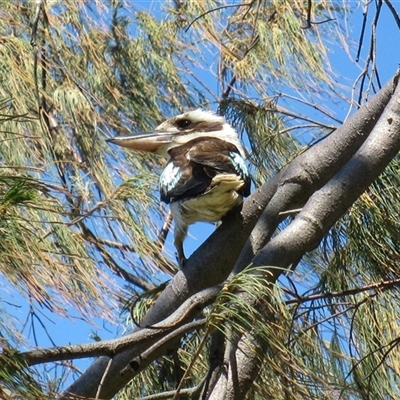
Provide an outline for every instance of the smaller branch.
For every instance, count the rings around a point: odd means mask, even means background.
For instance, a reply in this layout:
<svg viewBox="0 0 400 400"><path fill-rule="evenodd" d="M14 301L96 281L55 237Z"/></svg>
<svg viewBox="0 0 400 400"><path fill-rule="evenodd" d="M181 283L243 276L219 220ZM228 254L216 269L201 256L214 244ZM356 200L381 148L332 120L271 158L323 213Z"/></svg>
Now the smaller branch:
<svg viewBox="0 0 400 400"><path fill-rule="evenodd" d="M312 1L310 0L308 0L307 8L307 12L306 25L300 28L303 29L308 29L312 27L312 25L319 25L332 21L336 20L336 18L329 18L325 20L317 22L315 22L311 21L311 15L312 5Z"/></svg>
<svg viewBox="0 0 400 400"><path fill-rule="evenodd" d="M204 400L208 399L210 394L213 390L220 377L221 373L223 373L224 365L224 359L225 339L224 333L220 330L215 330L211 335L211 341L209 351L209 366L207 374L204 380L204 384L202 388L200 400Z"/></svg>
<svg viewBox="0 0 400 400"><path fill-rule="evenodd" d="M161 324L155 325L149 325L145 328L152 329L164 329L168 328L170 329L174 328L186 318L192 312L197 309L201 309L213 302L222 288L222 284L220 284L203 290L195 294L188 299L168 318L161 322ZM171 318L173 314L176 318Z"/></svg>
<svg viewBox="0 0 400 400"><path fill-rule="evenodd" d="M366 93L368 93L371 86L373 87L373 83L371 83L374 77L374 75L377 76L378 86L380 87L381 85L379 81L379 78L376 73L376 28L378 21L382 5L382 0L377 1L377 8L372 24L372 29L370 42L370 46L367 59L366 58L365 66L361 74L362 78L361 79L360 91L359 93L358 104L361 104L363 93L364 84L368 75L370 79L369 87ZM371 64L371 73L369 76L368 72L369 66ZM358 61L358 59L355 60Z"/></svg>
<svg viewBox="0 0 400 400"><path fill-rule="evenodd" d="M218 103L218 98L215 93L213 93L212 89L205 84L190 68L187 64L185 58L180 56L181 55L177 54L174 56L177 58L184 68L183 69L188 79L189 78L195 80L208 94L210 99L213 99L214 103Z"/></svg>
<svg viewBox="0 0 400 400"><path fill-rule="evenodd" d="M197 360L206 342L212 328L208 327L206 330L200 343L197 347L197 349L195 353L191 358L190 362L184 373L184 374L180 381L176 390L176 392L173 398L173 400L179 400L181 394L182 388L187 378L191 371L191 369Z"/></svg>
<svg viewBox="0 0 400 400"><path fill-rule="evenodd" d="M379 90L381 87L381 85L378 73L377 74L376 58L377 46L376 39L377 33L376 31L381 9L382 7L382 0L377 1L377 9L374 18L372 26L371 40L370 51L371 52L370 57L372 61L371 74L371 82L370 84L373 88L373 80L374 76L376 77Z"/></svg>
<svg viewBox="0 0 400 400"><path fill-rule="evenodd" d="M366 298L354 304L349 304L347 307L333 313L309 325L303 329L301 331L302 334L307 332L317 327L322 325L326 322L336 318L342 315L347 313L352 310L355 309L357 310L360 306L367 302L368 298ZM295 341L295 338L292 338L291 341ZM287 343L290 344L290 342Z"/></svg>
<svg viewBox="0 0 400 400"><path fill-rule="evenodd" d="M352 359L355 358L353 354L353 347L354 345L354 349L358 349L358 345L357 340L354 334L355 324L354 322L356 317L357 311L360 309L356 309L356 313L355 311L352 316L351 315L349 334L349 341L348 346L349 354Z"/></svg>
<svg viewBox="0 0 400 400"><path fill-rule="evenodd" d="M109 254L101 243L95 236L91 230L81 221L79 224L82 230L82 234L85 238L96 246L102 256L104 260L105 265L114 273L122 278L128 282L144 290L150 290L155 287L145 280L141 278L130 273L116 263L113 257Z"/></svg>
<svg viewBox="0 0 400 400"><path fill-rule="evenodd" d="M335 126L322 124L322 123L308 117L293 112L288 110L283 107L277 105L274 107L266 107L265 109L272 112L276 112L297 119L303 120L310 123L314 124L318 126L334 130L334 129L338 128Z"/></svg>
<svg viewBox="0 0 400 400"><path fill-rule="evenodd" d="M231 91L232 91L234 85L237 79L236 75L234 75L231 80L228 84L227 87L224 91L221 96L222 99L226 99Z"/></svg>
<svg viewBox="0 0 400 400"><path fill-rule="evenodd" d="M242 61L259 42L260 38L259 33L255 34L254 29L251 38L250 44L242 55L241 59ZM222 100L226 99L230 93L234 88L234 84L237 82L237 77L234 73L231 79L221 96ZM244 14L242 19L244 20L247 14L251 8L254 3L254 0L246 6L248 6L247 10ZM271 22L277 13L275 10L268 19L268 22ZM226 64L219 75L221 77L223 77L227 68ZM259 2L257 9L258 10L260 3Z"/></svg>
<svg viewBox="0 0 400 400"><path fill-rule="evenodd" d="M311 28L311 18L312 2L313 1L309 0L307 2L307 12L306 25L301 29L307 29Z"/></svg>
<svg viewBox="0 0 400 400"><path fill-rule="evenodd" d="M237 80L237 76L235 75L234 74L231 80L228 84L227 87L221 96L222 99L226 99L233 88L233 86ZM240 60L244 60L244 59L249 53L258 43L260 39L259 35L257 34L253 39L249 46L246 50Z"/></svg>
<svg viewBox="0 0 400 400"><path fill-rule="evenodd" d="M336 18L330 18L320 21L316 22L316 21L311 22L312 25L320 25L328 22L335 21L336 21Z"/></svg>
<svg viewBox="0 0 400 400"><path fill-rule="evenodd" d="M181 389L180 392L179 392L182 398L194 399L198 399L201 391L204 384L204 380L202 380L199 384L194 387L190 388ZM174 391L169 391L155 394L139 398L138 400L162 400L172 398L176 395L176 390L172 390Z"/></svg>
<svg viewBox="0 0 400 400"><path fill-rule="evenodd" d="M346 381L348 378L361 363L369 357L376 353L376 352L380 352L387 347L389 347L382 356L380 361L379 362L373 370L364 377L363 380L365 380L371 377L375 372L383 363L385 359L389 354L396 346L400 344L400 337L397 337L397 338L384 345L382 345L372 351L368 354L363 357L355 363L345 378Z"/></svg>
<svg viewBox="0 0 400 400"><path fill-rule="evenodd" d="M290 215L295 215L299 213L300 211L301 213L302 208L299 208L295 209L287 210L280 212L279 211L279 215L280 217Z"/></svg>
<svg viewBox="0 0 400 400"><path fill-rule="evenodd" d="M95 398L95 400L101 399L100 398L100 396L103 385L110 369L113 361L113 358L111 357L108 362L107 366L104 372L100 382L98 388Z"/></svg>
<svg viewBox="0 0 400 400"><path fill-rule="evenodd" d="M180 337L184 334L202 327L206 325L207 320L208 319L204 318L199 320L193 321L181 326L175 330L165 335L158 341L147 349L147 350L131 361L130 361L128 365L120 371L120 375L122 376L133 371L133 372L137 373L145 369L157 356L157 351L161 352L164 346L168 344L171 341Z"/></svg>
<svg viewBox="0 0 400 400"><path fill-rule="evenodd" d="M66 225L71 226L80 223L80 222L88 217L90 217L94 212L103 207L108 205L108 200L102 200L104 201L99 201L94 207L87 211L83 214L80 215Z"/></svg>
<svg viewBox="0 0 400 400"><path fill-rule="evenodd" d="M173 216L172 218L172 215L171 210L169 210L167 215L166 215L164 223L160 232L157 239L157 244L158 242L161 248L164 246L164 245L169 231L171 226Z"/></svg>
<svg viewBox="0 0 400 400"><path fill-rule="evenodd" d="M398 279L376 283L357 288L342 291L338 292L324 293L320 293L304 297L298 294L295 294L291 291L285 288L282 288L283 291L295 297L295 298L286 302L287 305L294 304L299 304L303 303L317 300L322 299L327 299L346 296L354 295L368 291L373 290L377 290L382 288L387 289L400 284L400 277Z"/></svg>
<svg viewBox="0 0 400 400"><path fill-rule="evenodd" d="M359 43L359 44L355 61L358 62L360 58L360 55L364 38L366 25L367 19L368 14L369 2L366 2L363 12L363 20L360 34Z"/></svg>
<svg viewBox="0 0 400 400"><path fill-rule="evenodd" d="M302 320L303 317L307 317L310 313L315 313L320 310L323 314L325 312L324 309L334 307L332 306L339 307L349 307L354 305L354 303L350 301L345 302L343 301L339 301L341 302L336 302L334 305L328 304L311 305L306 307L307 308L300 309L303 311L299 312L298 311L299 307L300 308L301 303L296 305L296 306L295 310L291 312L297 319ZM368 299L370 299L376 296L376 293L374 293L370 295L369 294Z"/></svg>
<svg viewBox="0 0 400 400"><path fill-rule="evenodd" d="M311 103L307 101L297 97L290 95L286 93L282 93L278 92L276 96L278 98L287 98L295 101L305 105L314 109L341 125L343 124L343 120L337 118L328 111L323 109L317 104L315 102Z"/></svg>
<svg viewBox="0 0 400 400"><path fill-rule="evenodd" d="M316 128L317 126L320 128L327 128L332 130L334 129L329 127L325 125L324 125L306 124L302 125L300 124L298 125L294 125L281 130L277 133L280 135L282 135L295 130L300 129ZM322 138L318 139L318 141L322 140L326 137L325 136ZM316 140L314 143L314 145L316 141L317 142Z"/></svg>
<svg viewBox="0 0 400 400"><path fill-rule="evenodd" d="M206 15L215 11L217 11L223 9L235 7L239 7L246 6L251 7L253 3L242 3L244 4L240 4L226 5L214 8L210 10L208 10L194 19L188 26L185 30L186 33L194 23Z"/></svg>
<svg viewBox="0 0 400 400"><path fill-rule="evenodd" d="M191 316L195 314L197 310L202 308L214 301L222 286L218 285L211 288L205 289L189 298L173 313L164 320L158 324L156 330L154 327L148 328L144 328L121 338L79 345L73 345L50 348L45 348L29 351L21 354L25 359L28 366L36 365L41 363L72 359L76 359L100 356L112 356L128 348L132 348L138 344L142 345L148 342L156 340L161 336L165 336L166 332L182 323Z"/></svg>
<svg viewBox="0 0 400 400"><path fill-rule="evenodd" d="M30 42L31 46L35 47L37 43L37 32L40 15L44 8L44 0L39 0L37 3L34 20L32 25L31 40Z"/></svg>
<svg viewBox="0 0 400 400"><path fill-rule="evenodd" d="M135 248L131 245L118 242L102 238L98 238L94 239L91 237L86 236L84 233L79 234L83 239L88 241L94 244L101 244L121 250L135 252Z"/></svg>
<svg viewBox="0 0 400 400"><path fill-rule="evenodd" d="M384 0L384 1L388 7L392 14L399 29L400 29L400 19L399 15L390 0Z"/></svg>
<svg viewBox="0 0 400 400"><path fill-rule="evenodd" d="M37 343L34 324L34 319L36 319L39 324L44 331L48 339L54 347L55 345L55 343L45 324L44 324L42 320L38 315L34 308L33 302L31 302L30 307L30 311L32 323L32 328L35 339L36 344ZM49 317L44 317L47 318Z"/></svg>

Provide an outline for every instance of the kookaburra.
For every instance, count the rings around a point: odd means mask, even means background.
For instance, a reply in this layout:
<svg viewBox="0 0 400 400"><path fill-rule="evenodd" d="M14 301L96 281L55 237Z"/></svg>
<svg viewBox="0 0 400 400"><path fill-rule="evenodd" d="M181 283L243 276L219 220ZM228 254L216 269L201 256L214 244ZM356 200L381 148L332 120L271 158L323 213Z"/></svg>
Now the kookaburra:
<svg viewBox="0 0 400 400"><path fill-rule="evenodd" d="M246 155L237 133L223 118L212 113L200 110L195 110L170 118L155 128L155 132L115 137L107 141L124 147L158 154L168 159L166 166L160 177L160 184L161 200L170 205L171 212L175 222L174 241L179 261L182 267L185 260L183 248L183 242L187 234L189 225L199 221L212 222L218 222L231 210L240 204L244 198L250 194L250 177L245 161Z"/></svg>

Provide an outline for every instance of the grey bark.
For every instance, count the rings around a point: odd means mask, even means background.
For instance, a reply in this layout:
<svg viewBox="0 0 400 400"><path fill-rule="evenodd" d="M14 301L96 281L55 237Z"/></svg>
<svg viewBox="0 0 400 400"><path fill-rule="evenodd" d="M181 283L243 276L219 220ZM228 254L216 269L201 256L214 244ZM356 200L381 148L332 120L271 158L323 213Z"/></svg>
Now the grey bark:
<svg viewBox="0 0 400 400"><path fill-rule="evenodd" d="M397 85L396 91L368 137L360 148L343 168L322 188L314 193L295 219L289 226L261 248L252 260L253 266L274 266L265 276L271 284L275 282L284 269L296 262L307 252L313 250L321 241L333 225L383 171L400 150L400 85ZM235 361L227 366L228 374L222 375L209 399L216 400L238 400L243 399L257 375L262 362L261 354L265 354L265 351L255 351L267 345L254 334L249 344L250 333L243 336L232 351L231 358ZM257 303L263 303L259 299L252 305L257 308ZM255 349L250 351L245 349Z"/></svg>

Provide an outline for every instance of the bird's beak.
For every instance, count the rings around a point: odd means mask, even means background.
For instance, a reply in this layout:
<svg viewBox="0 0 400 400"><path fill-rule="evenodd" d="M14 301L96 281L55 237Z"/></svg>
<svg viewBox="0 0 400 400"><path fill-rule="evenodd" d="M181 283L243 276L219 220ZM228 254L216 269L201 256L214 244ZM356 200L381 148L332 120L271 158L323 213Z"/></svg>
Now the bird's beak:
<svg viewBox="0 0 400 400"><path fill-rule="evenodd" d="M136 150L144 151L148 152L157 153L160 147L167 144L171 143L173 135L171 133L159 131L154 132L147 132L133 135L125 136L119 136L105 140L108 142L124 147Z"/></svg>

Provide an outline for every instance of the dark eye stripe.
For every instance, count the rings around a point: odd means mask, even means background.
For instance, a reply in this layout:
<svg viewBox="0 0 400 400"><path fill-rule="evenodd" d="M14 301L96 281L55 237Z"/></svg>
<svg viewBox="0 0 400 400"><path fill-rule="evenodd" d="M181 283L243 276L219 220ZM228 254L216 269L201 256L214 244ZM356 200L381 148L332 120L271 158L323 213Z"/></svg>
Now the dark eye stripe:
<svg viewBox="0 0 400 400"><path fill-rule="evenodd" d="M193 123L190 120L186 119L181 119L177 121L176 122L177 127L181 128L185 128L191 125Z"/></svg>

